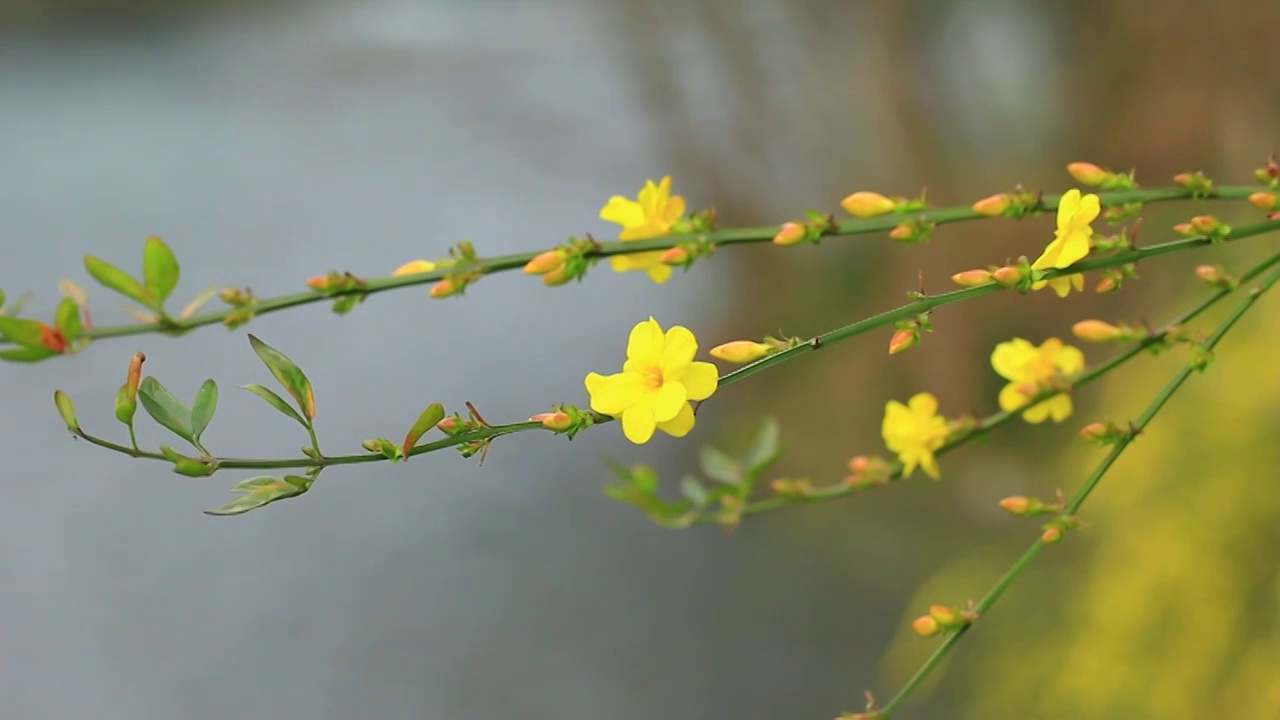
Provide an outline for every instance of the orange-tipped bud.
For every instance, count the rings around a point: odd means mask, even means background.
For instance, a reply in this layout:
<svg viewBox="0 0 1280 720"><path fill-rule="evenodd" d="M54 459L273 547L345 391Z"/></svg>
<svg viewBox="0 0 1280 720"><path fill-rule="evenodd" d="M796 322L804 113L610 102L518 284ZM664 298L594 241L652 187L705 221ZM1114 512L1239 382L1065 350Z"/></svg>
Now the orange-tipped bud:
<svg viewBox="0 0 1280 720"><path fill-rule="evenodd" d="M1017 515L1026 515L1031 506L1031 499L1024 496L1010 496L999 501L999 507L1010 513Z"/></svg>
<svg viewBox="0 0 1280 720"><path fill-rule="evenodd" d="M872 217L885 214L894 211L895 203L887 197L875 192L867 191L859 191L848 196L841 201L841 207L852 216L863 218Z"/></svg>
<svg viewBox="0 0 1280 720"><path fill-rule="evenodd" d="M762 343L746 340L739 340L725 343L710 349L709 354L713 357L728 362L743 364L755 361L769 354L772 349L769 345Z"/></svg>
<svg viewBox="0 0 1280 720"><path fill-rule="evenodd" d="M925 615L917 618L911 624L912 630L922 637L930 637L939 633L941 629L937 620L929 615Z"/></svg>
<svg viewBox="0 0 1280 720"><path fill-rule="evenodd" d="M220 289L219 294L220 299L224 302L231 305L238 305L243 303L246 299L244 293L236 288L229 287Z"/></svg>
<svg viewBox="0 0 1280 720"><path fill-rule="evenodd" d="M1193 226L1190 223L1184 222L1176 224L1172 227L1173 231L1182 236L1189 237L1196 235L1197 233Z"/></svg>
<svg viewBox="0 0 1280 720"><path fill-rule="evenodd" d="M139 386L142 372L142 367L146 359L145 353L137 352L131 359L127 373L126 386L131 397L135 396Z"/></svg>
<svg viewBox="0 0 1280 720"><path fill-rule="evenodd" d="M870 458L864 455L852 457L848 462L848 468L855 473L860 473L866 471L870 465Z"/></svg>
<svg viewBox="0 0 1280 720"><path fill-rule="evenodd" d="M899 329L892 336L888 346L888 353L891 355L907 350L917 344L919 339L918 331L915 329Z"/></svg>
<svg viewBox="0 0 1280 720"><path fill-rule="evenodd" d="M458 416L448 416L439 421L435 426L447 435L454 435L462 429Z"/></svg>
<svg viewBox="0 0 1280 720"><path fill-rule="evenodd" d="M1110 439L1114 434L1113 428L1107 424L1100 422L1093 422L1083 427L1079 432L1081 436L1087 439L1101 442Z"/></svg>
<svg viewBox="0 0 1280 720"><path fill-rule="evenodd" d="M901 223L893 228L889 233L889 238L899 241L911 241L917 239L919 235L919 227L914 223L909 221Z"/></svg>
<svg viewBox="0 0 1280 720"><path fill-rule="evenodd" d="M1126 327L1115 326L1100 320L1093 319L1076 322L1072 328L1073 334L1083 340L1091 342L1102 342L1119 341L1131 339L1133 333Z"/></svg>
<svg viewBox="0 0 1280 720"><path fill-rule="evenodd" d="M434 298L444 298L458 293L462 288L462 284L456 283L450 278L445 278L432 285L429 291L429 295Z"/></svg>
<svg viewBox="0 0 1280 720"><path fill-rule="evenodd" d="M1005 266L995 270L992 274L992 279L1004 287L1014 287L1018 285L1022 282L1023 278L1022 272L1017 268L1012 266Z"/></svg>
<svg viewBox="0 0 1280 720"><path fill-rule="evenodd" d="M1046 544L1053 544L1059 542L1063 536L1063 532L1062 528L1056 525L1051 525L1043 530L1040 540Z"/></svg>
<svg viewBox="0 0 1280 720"><path fill-rule="evenodd" d="M67 349L68 342L62 331L56 328L40 322L39 333L39 339L42 345L54 352L61 353Z"/></svg>
<svg viewBox="0 0 1280 720"><path fill-rule="evenodd" d="M1176 184L1185 187L1193 181L1194 175L1189 172L1182 172L1173 176L1172 180Z"/></svg>
<svg viewBox="0 0 1280 720"><path fill-rule="evenodd" d="M1095 292L1100 294L1112 292L1118 290L1120 286L1120 282L1114 275L1106 275L1099 281L1095 287Z"/></svg>
<svg viewBox="0 0 1280 720"><path fill-rule="evenodd" d="M952 274L951 279L957 284L966 287L972 287L985 284L991 281L993 277L990 271L983 269L973 269Z"/></svg>
<svg viewBox="0 0 1280 720"><path fill-rule="evenodd" d="M397 276L427 272L432 271L436 269L436 264L432 262L422 259L416 259L403 264L392 272L392 276Z"/></svg>
<svg viewBox="0 0 1280 720"><path fill-rule="evenodd" d="M365 449L371 452L379 452L381 448L380 440L377 438L373 438L362 441L361 446Z"/></svg>
<svg viewBox="0 0 1280 720"><path fill-rule="evenodd" d="M688 262L690 256L688 250L682 247L676 246L663 251L659 257L659 261L667 265L682 265Z"/></svg>
<svg viewBox="0 0 1280 720"><path fill-rule="evenodd" d="M541 422L543 426L555 431L563 431L569 429L573 424L572 418L566 413L562 411L554 411L535 414L528 419L531 421Z"/></svg>
<svg viewBox="0 0 1280 720"><path fill-rule="evenodd" d="M1067 170L1070 175L1079 182L1086 185L1095 186L1100 185L1110 177L1111 173L1094 164L1086 162L1074 162L1067 165Z"/></svg>
<svg viewBox="0 0 1280 720"><path fill-rule="evenodd" d="M972 209L976 212L982 215L992 217L1002 216L1010 207L1012 203L1012 196L1007 193L999 193L985 198L976 202L972 205Z"/></svg>
<svg viewBox="0 0 1280 720"><path fill-rule="evenodd" d="M929 611L929 615L939 623L939 625L944 627L953 626L959 623L960 619L957 613L951 608L947 606L939 604L930 605Z"/></svg>
<svg viewBox="0 0 1280 720"><path fill-rule="evenodd" d="M1210 215L1200 215L1192 218L1189 222L1191 226L1197 233L1207 235L1212 234L1220 227L1220 223L1217 219Z"/></svg>
<svg viewBox="0 0 1280 720"><path fill-rule="evenodd" d="M1236 280L1220 266L1216 265L1200 265L1195 268L1196 277L1207 284L1212 286L1223 287L1231 286Z"/></svg>
<svg viewBox="0 0 1280 720"><path fill-rule="evenodd" d="M806 228L801 222L790 221L781 225L772 242L777 245L784 246L792 245L800 242L806 238Z"/></svg>
<svg viewBox="0 0 1280 720"><path fill-rule="evenodd" d="M318 275L307 278L305 282L310 287L318 291L323 291L329 288L330 280L330 275L327 274L323 275Z"/></svg>
<svg viewBox="0 0 1280 720"><path fill-rule="evenodd" d="M546 251L536 256L523 266L523 272L527 274L543 275L552 271L563 265L567 254L563 249L556 249Z"/></svg>
<svg viewBox="0 0 1280 720"><path fill-rule="evenodd" d="M546 286L553 287L562 285L570 281L575 277L574 273L570 270L567 263L562 263L561 265L549 271L542 275L542 281Z"/></svg>
<svg viewBox="0 0 1280 720"><path fill-rule="evenodd" d="M1257 191L1248 196L1248 202L1262 210L1267 211L1275 209L1277 205L1277 197L1274 192L1266 191Z"/></svg>

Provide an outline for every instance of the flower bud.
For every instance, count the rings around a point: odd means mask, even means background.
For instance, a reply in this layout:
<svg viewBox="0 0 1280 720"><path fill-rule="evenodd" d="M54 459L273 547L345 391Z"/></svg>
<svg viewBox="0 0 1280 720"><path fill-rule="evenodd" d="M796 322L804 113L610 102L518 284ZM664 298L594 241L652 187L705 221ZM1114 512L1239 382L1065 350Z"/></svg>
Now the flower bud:
<svg viewBox="0 0 1280 720"><path fill-rule="evenodd" d="M781 225L772 242L777 245L784 246L792 245L800 242L805 239L806 233L806 227L801 223L793 221L789 221Z"/></svg>
<svg viewBox="0 0 1280 720"><path fill-rule="evenodd" d="M1091 342L1105 342L1127 340L1131 338L1132 333L1128 328L1115 326L1100 320L1091 319L1077 322L1072 327L1073 334L1083 340Z"/></svg>
<svg viewBox="0 0 1280 720"><path fill-rule="evenodd" d="M1196 231L1190 223L1185 222L1176 224L1171 229L1178 234L1185 237L1190 237L1196 235Z"/></svg>
<svg viewBox="0 0 1280 720"><path fill-rule="evenodd" d="M1274 192L1266 191L1257 191L1248 196L1248 202L1262 210L1267 211L1275 209L1277 204L1277 197Z"/></svg>
<svg viewBox="0 0 1280 720"><path fill-rule="evenodd" d="M1173 176L1172 180L1176 184L1183 187L1187 187L1193 180L1194 176L1191 172L1182 172Z"/></svg>
<svg viewBox="0 0 1280 720"><path fill-rule="evenodd" d="M894 240L908 242L919 239L920 233L919 227L911 221L907 221L899 224L892 229L889 233L889 237Z"/></svg>
<svg viewBox="0 0 1280 720"><path fill-rule="evenodd" d="M416 259L403 264L397 268L392 273L393 276L397 276L429 272L436 269L436 264L432 262L422 259Z"/></svg>
<svg viewBox="0 0 1280 720"><path fill-rule="evenodd" d="M429 291L429 295L434 298L444 298L459 293L465 285L461 283L457 283L451 278L445 278L432 285Z"/></svg>
<svg viewBox="0 0 1280 720"><path fill-rule="evenodd" d="M1007 193L999 193L985 198L976 202L972 205L972 209L976 212L982 215L992 217L1003 216L1010 207L1012 203L1012 197Z"/></svg>
<svg viewBox="0 0 1280 720"><path fill-rule="evenodd" d="M675 246L662 252L658 259L662 263L668 265L682 265L688 262L690 256L688 250L679 246Z"/></svg>
<svg viewBox="0 0 1280 720"><path fill-rule="evenodd" d="M999 501L999 507L1015 515L1026 515L1031 506L1031 499L1024 496L1010 496Z"/></svg>
<svg viewBox="0 0 1280 720"><path fill-rule="evenodd" d="M991 281L993 277L990 271L983 269L974 269L958 272L950 277L957 284L966 287L972 287L985 284Z"/></svg>
<svg viewBox="0 0 1280 720"><path fill-rule="evenodd" d="M1189 222L1190 226L1199 234L1208 235L1212 234L1220 227L1220 223L1217 219L1210 215L1199 215L1192 218Z"/></svg>
<svg viewBox="0 0 1280 720"><path fill-rule="evenodd" d="M543 426L549 429L560 432L567 430L573 425L572 418L566 413L562 411L554 411L535 414L528 419L531 421L536 421L541 422Z"/></svg>
<svg viewBox="0 0 1280 720"><path fill-rule="evenodd" d="M769 345L762 343L746 340L739 340L722 344L709 350L711 356L724 361L739 364L749 363L768 355L773 348Z"/></svg>
<svg viewBox="0 0 1280 720"><path fill-rule="evenodd" d="M231 305L239 305L246 301L244 293L236 288L228 287L222 288L219 292L219 296L222 301Z"/></svg>
<svg viewBox="0 0 1280 720"><path fill-rule="evenodd" d="M928 637L933 636L939 633L941 629L937 620L929 615L925 615L917 618L911 624L912 630L922 637Z"/></svg>
<svg viewBox="0 0 1280 720"><path fill-rule="evenodd" d="M1099 442L1108 442L1114 435L1114 428L1107 424L1100 422L1093 422L1083 427L1079 432L1082 437Z"/></svg>
<svg viewBox="0 0 1280 720"><path fill-rule="evenodd" d="M563 265L567 254L563 249L557 248L552 250L546 251L536 256L523 266L523 272L527 274L543 275L552 271Z"/></svg>
<svg viewBox="0 0 1280 720"><path fill-rule="evenodd" d="M841 207L847 212L855 217L864 218L881 215L894 211L895 205L892 200L878 193L867 191L859 191L848 196L841 201Z"/></svg>
<svg viewBox="0 0 1280 720"><path fill-rule="evenodd" d="M549 271L542 275L542 282L549 287L553 287L562 285L574 279L575 275L569 268L567 263L562 263L561 265Z"/></svg>
<svg viewBox="0 0 1280 720"><path fill-rule="evenodd" d="M1096 186L1101 184L1110 177L1111 173L1096 165L1086 162L1074 162L1067 165L1067 170L1070 175L1079 182L1086 185Z"/></svg>
<svg viewBox="0 0 1280 720"><path fill-rule="evenodd" d="M860 473L865 471L870 465L870 458L864 455L852 457L848 462L848 468L855 473Z"/></svg>
<svg viewBox="0 0 1280 720"><path fill-rule="evenodd" d="M78 421L73 403L69 396L61 390L57 390L54 394L55 407L66 425L67 429L76 433L79 429Z"/></svg>
<svg viewBox="0 0 1280 720"><path fill-rule="evenodd" d="M1109 274L1100 279L1095 288L1095 292L1101 294L1115 291L1120 288L1120 281L1116 276Z"/></svg>
<svg viewBox="0 0 1280 720"><path fill-rule="evenodd" d="M1218 287L1228 287L1234 284L1235 279L1230 275L1219 265L1198 265L1195 269L1196 277L1207 284Z"/></svg>
<svg viewBox="0 0 1280 720"><path fill-rule="evenodd" d="M66 351L68 342L62 331L57 328L41 323L39 325L39 337L40 343L50 350L57 353L62 353Z"/></svg>
<svg viewBox="0 0 1280 720"><path fill-rule="evenodd" d="M459 417L455 414L444 418L437 423L435 426L447 435L454 435L465 429L460 421Z"/></svg>
<svg viewBox="0 0 1280 720"><path fill-rule="evenodd" d="M1063 532L1062 528L1056 525L1051 525L1044 529L1040 538L1043 543L1048 544L1053 544L1059 542L1063 536Z"/></svg>
<svg viewBox="0 0 1280 720"><path fill-rule="evenodd" d="M1017 268L1012 266L1005 266L995 270L992 274L992 279L1004 287L1014 287L1018 285L1022 282L1023 278L1022 272Z"/></svg>
<svg viewBox="0 0 1280 720"><path fill-rule="evenodd" d="M888 348L888 353L891 355L907 350L917 344L919 339L918 330L914 329L898 329L891 338Z"/></svg>
<svg viewBox="0 0 1280 720"><path fill-rule="evenodd" d="M126 381L118 390L116 398L114 411L118 420L127 425L131 425L136 411L137 403L136 399L141 376L142 366L145 361L145 355L141 352L137 352L131 359L127 374Z"/></svg>
<svg viewBox="0 0 1280 720"><path fill-rule="evenodd" d="M310 287L318 291L323 291L329 288L330 281L330 274L325 274L323 275L318 275L307 278L305 282Z"/></svg>
<svg viewBox="0 0 1280 720"><path fill-rule="evenodd" d="M936 620L940 626L944 627L953 626L959 623L959 617L954 610L944 605L938 604L930 605L929 612L929 616Z"/></svg>
<svg viewBox="0 0 1280 720"><path fill-rule="evenodd" d="M371 452L379 452L381 447L379 438L372 438L362 441L361 446L365 449Z"/></svg>

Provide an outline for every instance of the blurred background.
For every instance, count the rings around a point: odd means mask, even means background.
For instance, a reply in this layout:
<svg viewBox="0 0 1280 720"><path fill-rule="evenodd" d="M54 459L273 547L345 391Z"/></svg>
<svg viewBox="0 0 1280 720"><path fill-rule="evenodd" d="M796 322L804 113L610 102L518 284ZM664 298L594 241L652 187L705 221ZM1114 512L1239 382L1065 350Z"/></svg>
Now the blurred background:
<svg viewBox="0 0 1280 720"><path fill-rule="evenodd" d="M730 534L714 527L670 532L602 495L606 457L655 465L671 493L703 443L742 449L766 412L780 419L788 451L776 472L836 483L849 456L883 451L878 429L885 402L930 390L948 415L993 412L1001 383L988 362L994 344L1018 335L1038 344L1085 317L1161 323L1203 295L1190 270L1205 260L1239 271L1277 249L1274 236L1148 261L1118 295L993 295L935 312L935 332L907 354L886 358L889 331L868 334L734 386L705 407L690 438L632 446L610 425L572 442L532 432L497 442L483 467L448 452L401 464L329 470L307 496L233 519L199 514L229 499L235 472L196 480L71 441L48 402L55 387L72 394L86 428L123 438L111 404L132 352L146 351L148 371L185 398L208 376L223 386L220 413L204 438L217 454L296 455L298 428L234 386L271 380L244 339L249 330L299 361L315 385L325 450L355 452L360 438L400 433L428 401L474 402L489 419L514 420L564 401L585 403L582 375L618 366L629 327L646 316L692 328L705 345L779 332L807 336L901 304L923 274L926 291L946 290L951 272L1037 252L1052 232L1052 218L944 226L928 246L902 247L869 235L784 250L763 246L725 250L662 286L598 266L583 283L552 290L515 272L487 278L460 300L432 301L418 288L375 296L343 318L320 305L259 318L245 328L101 341L74 358L1 367L0 690L11 718L826 718L862 707L865 688L885 702L935 646L906 630L927 604L979 598L1036 533L995 506L1001 496L1074 490L1102 453L1074 436L1086 421L1132 419L1186 357L1182 351L1141 359L1076 395L1076 413L1063 425L1011 425L991 442L945 455L941 483L917 478L837 502L756 516ZM777 223L865 188L962 204L1015 185L1061 191L1073 159L1137 171L1147 186L1199 168L1222 183L1245 184L1275 145L1280 109L1274 35L1280 4L1244 2L898 2L357 0L198 3L139 0L0 0L0 284L11 298L35 290L26 316L49 317L64 276L91 288L96 324L129 322L122 303L87 279L80 258L87 252L134 270L146 234L161 234L182 261L181 302L211 284L281 294L332 268L376 276L470 236L484 255L550 247L571 234L617 232L595 217L604 200L669 173L692 208L715 206L725 227ZM1266 298L1224 342L1210 371L1193 379L1103 482L1082 516L1090 526L1043 556L901 714L902 719L1280 717L1280 534L1277 298ZM1195 205L1148 207L1140 242L1163 241ZM1249 208L1212 206L1226 222L1253 222ZM139 439L152 447L166 439L148 424Z"/></svg>

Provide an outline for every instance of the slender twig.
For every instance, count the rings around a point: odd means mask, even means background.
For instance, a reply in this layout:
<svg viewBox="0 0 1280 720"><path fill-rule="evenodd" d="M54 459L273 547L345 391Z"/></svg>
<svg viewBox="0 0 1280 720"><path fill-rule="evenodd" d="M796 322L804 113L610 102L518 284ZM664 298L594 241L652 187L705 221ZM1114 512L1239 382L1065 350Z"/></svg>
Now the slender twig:
<svg viewBox="0 0 1280 720"><path fill-rule="evenodd" d="M900 307L816 336L807 341L727 373L719 378L719 387L726 386L769 368L796 358L822 346L848 339L862 333L935 308L1002 289L995 282L984 285L921 298ZM379 453L334 456L263 459L210 457L205 460L218 469L245 468L270 469L326 466L386 461L386 457ZM1195 237L1181 239L1080 262L1066 268L1047 271L1046 278L1052 278L1134 262L1140 259L1210 244L1208 238ZM408 454L412 456L522 431L544 428L540 422L524 422L485 426L413 447ZM842 496L854 492L853 486L840 485L814 489L807 497L777 496L744 507L744 514L751 514L787 504ZM937 452L942 453L980 433L1002 424L1018 413L1021 409L1006 413L997 413L980 422L960 439L953 438ZM162 454L135 450L92 435L80 428L75 434L96 445L135 457L169 462ZM1280 229L1280 219L1233 229L1225 241L1234 241ZM1085 374L1074 383L1078 386L1087 383L1114 365L1105 364ZM1132 350L1133 355L1164 336L1153 334ZM609 416L591 412L593 424L604 424L614 420ZM1024 407L1030 407L1045 398L1037 396ZM896 478L901 470L900 464L892 470Z"/></svg>
<svg viewBox="0 0 1280 720"><path fill-rule="evenodd" d="M1077 511L1097 486L1103 476L1139 433L1143 431L1159 411L1199 366L1189 363L1175 374L1095 468L1084 483L1063 507L1058 516L1059 521L1066 519ZM966 624L945 639L935 651L901 689L879 712L879 720L888 720L893 712L949 654L972 624ZM990 610L1047 543L1041 539L1036 539L974 607L976 614L980 617ZM1249 290L1244 298L1201 345L1205 352L1211 351L1222 338L1256 301L1280 279L1280 268L1272 270L1257 286ZM1276 257L1265 263L1274 264Z"/></svg>
<svg viewBox="0 0 1280 720"><path fill-rule="evenodd" d="M477 258L422 273L364 279L359 287L343 290L324 291L314 290L252 300L246 307L256 316L354 294L367 296L402 287L421 285L461 273L484 275L521 268L541 250L486 258ZM583 254L586 258L596 258L666 249L688 242L703 241L718 246L769 242L779 230L779 225L761 227L728 229L699 233L678 234L643 240L617 240L597 242ZM908 219L938 225L989 218L976 212L970 206L956 206L842 221L823 237L853 236L886 231ZM177 336L199 327L224 323L244 310L238 306L197 314L185 318L169 318L165 324L150 322L95 327L86 331L81 338L102 339L153 333L162 333ZM1098 193L1103 206L1196 199L1240 200L1257 191L1255 186L1224 186L1193 198L1192 192L1180 187L1170 187L1102 192ZM1060 195L1045 195L1029 215L1056 211ZM0 337L0 347L12 344L10 340Z"/></svg>

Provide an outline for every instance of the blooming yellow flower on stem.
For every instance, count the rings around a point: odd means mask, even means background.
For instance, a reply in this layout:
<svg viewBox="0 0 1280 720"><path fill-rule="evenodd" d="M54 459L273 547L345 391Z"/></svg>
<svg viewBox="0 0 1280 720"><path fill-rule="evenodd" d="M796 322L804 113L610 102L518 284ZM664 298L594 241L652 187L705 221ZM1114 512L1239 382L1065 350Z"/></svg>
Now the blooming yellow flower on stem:
<svg viewBox="0 0 1280 720"><path fill-rule="evenodd" d="M1066 345L1059 338L1048 338L1039 348L1021 337L997 345L991 356L991 362L995 371L1010 382L1001 391L998 398L1001 410L1010 411L1024 405L1045 388L1071 379L1084 370L1084 357L1079 349ZM1068 393L1059 393L1024 411L1021 417L1029 423L1039 423L1050 417L1057 423L1070 416L1073 406Z"/></svg>
<svg viewBox="0 0 1280 720"><path fill-rule="evenodd" d="M656 429L676 437L684 437L692 428L696 420L690 401L702 400L714 394L718 384L718 372L712 363L693 361L698 344L692 332L683 326L673 326L664 333L658 322L651 317L631 329L627 347L627 358L621 372L606 376L592 372L585 377L585 385L594 411L621 419L623 433L632 443L641 444L649 440Z"/></svg>
<svg viewBox="0 0 1280 720"><path fill-rule="evenodd" d="M909 399L907 405L892 400L887 403L882 425L882 435L888 449L897 454L904 467L902 477L909 477L920 466L931 478L938 479L941 473L933 453L944 443L949 432L948 423L945 418L937 415L937 399L929 393L919 393Z"/></svg>
<svg viewBox="0 0 1280 720"><path fill-rule="evenodd" d="M665 176L658 184L648 179L635 200L617 195L610 197L598 214L601 219L621 225L622 229L619 235L620 241L648 239L670 234L673 224L685 213L686 203L682 196L670 194L671 177ZM663 250L630 254L609 256L611 267L618 272L630 270L644 270L655 283L664 283L670 276L673 268L660 260Z"/></svg>
<svg viewBox="0 0 1280 720"><path fill-rule="evenodd" d="M1059 200L1055 236L1032 266L1035 270L1058 269L1068 267L1086 256L1089 251L1093 230L1090 225L1097 217L1100 211L1100 201L1096 194L1081 195L1079 189L1071 188ZM1083 276L1077 274L1035 282L1031 287L1036 291L1048 285L1061 297L1065 297L1073 286L1078 291L1083 290Z"/></svg>

